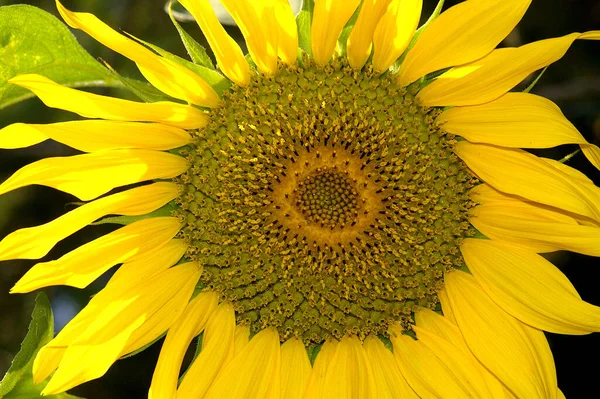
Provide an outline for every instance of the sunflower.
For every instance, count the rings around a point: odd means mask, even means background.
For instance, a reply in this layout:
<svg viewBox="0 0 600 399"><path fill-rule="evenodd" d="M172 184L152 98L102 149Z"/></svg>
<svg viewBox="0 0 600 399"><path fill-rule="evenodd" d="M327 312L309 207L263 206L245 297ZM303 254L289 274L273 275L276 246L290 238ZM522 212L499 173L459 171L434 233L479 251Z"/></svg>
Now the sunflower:
<svg viewBox="0 0 600 399"><path fill-rule="evenodd" d="M81 155L44 159L25 166L0 185L0 194L31 184L46 185L78 197L84 204L47 224L15 231L0 242L0 259L41 259L59 240L108 215L125 215L126 225L57 259L33 266L11 290L20 294L56 284L83 288L117 264L121 264L104 289L36 356L33 372L37 382L52 376L43 394L59 393L103 375L118 358L139 351L166 334L149 391L150 398L343 398L477 397L560 398L554 363L544 332L581 335L600 330L600 308L583 301L565 276L540 253L564 250L600 256L600 190L585 175L559 161L538 157L521 148L545 148L576 143L593 165L600 168L600 149L586 141L552 101L524 92L508 92L528 75L560 59L576 39L600 39L600 31L574 33L513 48L494 49L511 32L527 10L531 0L467 0L433 16L418 30L422 0L318 0L308 3L297 21L286 0L256 1L222 0L245 37L249 56L227 35L207 0L179 0L200 25L219 66L202 77L172 57L163 56L131 36L119 34L91 14L71 12L56 2L64 21L135 62L146 79L173 101L142 103L98 95L65 87L39 75L18 75L9 82L33 91L47 106L73 112L89 119L44 125L13 124L0 131L0 148L22 148L50 138L86 153ZM183 357L193 339L200 336L195 360L180 379ZM227 84L216 88L214 76Z"/></svg>

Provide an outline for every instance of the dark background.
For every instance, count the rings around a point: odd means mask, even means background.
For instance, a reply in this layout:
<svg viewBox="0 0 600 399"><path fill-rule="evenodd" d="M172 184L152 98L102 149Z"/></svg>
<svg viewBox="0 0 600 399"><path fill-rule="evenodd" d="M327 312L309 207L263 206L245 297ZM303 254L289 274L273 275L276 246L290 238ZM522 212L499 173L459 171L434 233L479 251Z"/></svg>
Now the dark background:
<svg viewBox="0 0 600 399"><path fill-rule="evenodd" d="M533 91L556 102L589 142L600 144L600 42L577 41L565 57L550 68ZM182 56L186 54L177 33L163 9L164 1L120 0L65 0L64 5L73 10L92 12L114 28L121 29ZM502 45L516 46L535 40L563 35L572 32L600 29L600 0L533 0L531 7L520 24ZM598 374L600 370L600 335L566 336L547 334L556 362L559 386L568 398L600 397ZM0 377L4 374L26 333L35 294L8 295L9 288L36 262L21 260L0 262ZM34 186L20 189L0 197L0 239L16 229L45 223L73 208L74 197L45 187ZM146 396L161 343L138 355L118 361L103 378L85 384L69 392L88 398L141 398ZM600 262L595 258L569 253L550 254L551 259L569 278L586 301L600 306L600 291L598 287ZM108 276L104 276L88 288L81 290L69 287L51 287L44 290L52 301L57 331L69 321L105 283ZM0 182L22 166L44 157L72 155L74 150L51 141L23 150L0 150ZM47 123L73 119L72 115L44 107L38 99L32 99L0 111L0 128L14 122ZM103 58L124 76L140 77L133 63L98 44L81 32L74 32L81 43L93 56ZM43 261L53 259L115 228L109 225L86 228L58 244ZM579 153L568 163L585 173L600 186L600 174ZM57 15L53 0L30 1L25 2ZM200 42L206 44L195 23L183 23L184 28ZM570 145L557 150L537 153L558 158L574 150ZM425 0L423 15L427 17L436 4L434 0ZM99 93L128 97L127 93L116 90L96 89ZM232 26L229 31L237 39L241 38L238 29ZM0 0L0 6L18 2ZM450 0L446 7L458 3Z"/></svg>

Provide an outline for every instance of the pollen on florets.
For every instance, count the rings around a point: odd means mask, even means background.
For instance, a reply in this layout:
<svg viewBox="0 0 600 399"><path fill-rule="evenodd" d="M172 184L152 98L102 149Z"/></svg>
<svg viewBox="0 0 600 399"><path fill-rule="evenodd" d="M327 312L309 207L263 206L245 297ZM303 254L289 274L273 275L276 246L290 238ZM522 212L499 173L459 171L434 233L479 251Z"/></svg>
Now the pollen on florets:
<svg viewBox="0 0 600 399"><path fill-rule="evenodd" d="M310 344L351 333L363 337L369 334L385 335L389 325L397 321L408 327L415 307L434 308L445 271L463 264L458 247L462 238L474 234L467 220L467 210L473 205L467 193L477 181L453 152L454 138L437 128L434 121L438 111L418 105L414 90L398 87L392 75L355 70L337 61L322 68L305 59L301 66L282 66L275 76L255 76L247 87L237 87L223 94L223 107L211 111L211 123L195 134L193 148L184 152L192 166L178 181L182 187L177 216L185 223L181 235L190 243L185 257L203 266L202 283L235 306L238 323L250 325L254 332L269 326L278 329L282 340L295 335Z"/></svg>

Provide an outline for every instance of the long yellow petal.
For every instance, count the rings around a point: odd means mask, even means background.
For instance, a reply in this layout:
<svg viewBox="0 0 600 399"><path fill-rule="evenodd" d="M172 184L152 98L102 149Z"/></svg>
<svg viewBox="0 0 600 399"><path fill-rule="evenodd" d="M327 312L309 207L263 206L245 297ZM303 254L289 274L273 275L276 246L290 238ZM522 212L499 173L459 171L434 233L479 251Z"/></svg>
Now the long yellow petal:
<svg viewBox="0 0 600 399"><path fill-rule="evenodd" d="M304 398L304 393L309 380L312 368L304 344L297 338L289 338L281 347L281 398L294 399L300 399Z"/></svg>
<svg viewBox="0 0 600 399"><path fill-rule="evenodd" d="M136 63L140 71L152 85L170 96L201 106L213 108L220 104L220 99L212 87L197 75L185 67L175 62L162 57L140 44L115 31L92 14L86 13L72 12L66 9L60 2L56 0L57 9L67 24L76 29L82 30L104 45L123 55Z"/></svg>
<svg viewBox="0 0 600 399"><path fill-rule="evenodd" d="M181 240L172 240L171 242L145 254L135 261L125 263L129 266L144 266L147 270L140 270L141 279L137 279L137 275L130 276L126 279L114 278L126 265L123 265L100 292L92 297L90 301L59 333L53 340L41 349L35 359L33 367L34 383L38 383L46 379L58 366L69 344L82 334L104 308L117 297L126 296L133 285L141 285L149 278L165 270L176 263L182 257ZM129 353L151 342L169 328L181 312L169 306L165 306L151 316L148 320L132 333L121 355Z"/></svg>
<svg viewBox="0 0 600 399"><path fill-rule="evenodd" d="M482 104L498 98L514 87L530 74L560 59L576 39L583 39L600 40L600 31L583 33L574 33L561 37L538 41L516 48L504 48L496 50L485 57L470 64L454 68L438 77L435 81L420 91L417 97L425 106L458 106ZM499 4L487 2L495 7Z"/></svg>
<svg viewBox="0 0 600 399"><path fill-rule="evenodd" d="M197 22L205 36L216 58L218 66L225 76L238 85L243 86L247 86L250 80L250 71L249 66L240 47L227 33L217 18L211 5L209 0L180 0L179 2L190 12Z"/></svg>
<svg viewBox="0 0 600 399"><path fill-rule="evenodd" d="M315 0L311 30L311 46L314 59L318 65L323 66L327 64L333 56L339 35L347 22L360 4L360 0L349 0L345 1L331 0Z"/></svg>
<svg viewBox="0 0 600 399"><path fill-rule="evenodd" d="M548 378L545 372L546 367L542 368L538 365L543 360L538 358L538 352L532 348L533 344L525 328L530 328L512 317L495 304L477 283L473 277L461 271L454 271L445 275L445 286L448 296L449 304L456 318L457 323L468 346L477 359L510 389L517 397L530 398L554 398L556 393L556 381Z"/></svg>
<svg viewBox="0 0 600 399"><path fill-rule="evenodd" d="M586 334L600 330L600 308L582 301L565 275L543 257L510 243L492 240L466 239L461 247L461 251L469 269L485 292L501 307L508 313L525 323L539 329L561 334Z"/></svg>
<svg viewBox="0 0 600 399"><path fill-rule="evenodd" d="M174 265L183 257L188 245L183 239L171 239L168 243L161 247L156 247L151 250L132 257L123 263L112 276L107 286L114 284L128 281L133 284L139 284Z"/></svg>
<svg viewBox="0 0 600 399"><path fill-rule="evenodd" d="M385 13L377 25L373 37L373 56L372 63L376 72L383 72L389 68L402 54L408 46L415 32L419 22L421 14L423 0L393 0Z"/></svg>
<svg viewBox="0 0 600 399"><path fill-rule="evenodd" d="M368 336L363 344L373 371L374 378L377 389L377 398L384 399L418 399L417 395L408 384L402 375L392 352L387 348L378 337Z"/></svg>
<svg viewBox="0 0 600 399"><path fill-rule="evenodd" d="M109 196L84 205L44 225L17 230L4 238L0 243L0 260L15 259L38 259L46 255L55 244L94 221L109 214L130 215L130 216L147 214L161 207L177 196L179 192L178 187L172 183L162 182L136 188Z"/></svg>
<svg viewBox="0 0 600 399"><path fill-rule="evenodd" d="M573 179L569 174L557 169L538 157L521 150L499 148L494 146L479 144L473 144L466 141L460 141L455 147L456 154L484 181L496 189L505 193L517 195L529 200L554 207L600 221L600 189L592 185Z"/></svg>
<svg viewBox="0 0 600 399"><path fill-rule="evenodd" d="M321 395L314 397L325 399L344 399L357 398L374 399L378 398L377 391L372 369L365 351L357 337L344 337L340 342L336 352L331 360L324 379L324 386Z"/></svg>
<svg viewBox="0 0 600 399"><path fill-rule="evenodd" d="M470 211L470 223L488 238L510 242L523 246L539 253L567 250L593 256L600 256L600 226L587 226L578 224L576 220L569 216L556 211L517 200L509 200L488 205L483 205L476 207ZM558 218L568 218L569 222L557 221Z"/></svg>
<svg viewBox="0 0 600 399"><path fill-rule="evenodd" d="M368 59L371 53L374 32L379 21L386 11L391 0L365 0L362 4L359 15L347 41L347 57L351 66L356 69L361 69Z"/></svg>
<svg viewBox="0 0 600 399"><path fill-rule="evenodd" d="M121 121L139 121L158 122L185 129L197 129L205 126L208 122L207 114L195 107L166 101L151 103L142 103L104 96L73 89L60 85L41 75L29 74L20 75L10 79L8 82L28 89L35 93L47 106L73 112L87 118L97 118Z"/></svg>
<svg viewBox="0 0 600 399"><path fill-rule="evenodd" d="M177 298L176 302L189 300L201 271L197 265L189 263L174 267L164 272L145 284L132 288L125 296L111 302L97 314L84 333L71 342L65 353L57 370L41 394L45 395L62 392L82 383L102 376L119 356L133 332L138 328L153 314L163 307L172 299Z"/></svg>
<svg viewBox="0 0 600 399"><path fill-rule="evenodd" d="M322 397L325 387L326 379L326 375L332 361L339 347L339 341L335 340L327 340L322 346L315 360L306 390L305 397L309 399L318 398Z"/></svg>
<svg viewBox="0 0 600 399"><path fill-rule="evenodd" d="M438 291L438 296L440 303L442 306L442 310L444 317L451 321L454 324L456 324L456 320L451 307L448 305L449 303L446 290L443 287L442 289Z"/></svg>
<svg viewBox="0 0 600 399"><path fill-rule="evenodd" d="M221 303L212 314L206 325L202 342L201 352L191 365L185 375L177 391L177 398L203 398L206 392L228 357L232 356L233 352L235 325L236 327L234 310L230 303Z"/></svg>
<svg viewBox="0 0 600 399"><path fill-rule="evenodd" d="M513 395L509 393L497 378L491 373L473 356L466 343L457 325L448 318L438 314L429 309L421 309L415 313L416 330L417 334L423 330L435 335L447 341L467 355L469 357L484 380L490 393L490 398L513 398Z"/></svg>
<svg viewBox="0 0 600 399"><path fill-rule="evenodd" d="M449 367L473 397L493 397L484 378L483 372L483 368L476 360L470 352L465 352L462 347L459 348L444 338L426 329L416 326L413 327L419 341L429 348L445 365Z"/></svg>
<svg viewBox="0 0 600 399"><path fill-rule="evenodd" d="M182 157L168 153L149 150L125 149L121 150L111 150L67 157L46 158L27 165L17 171L0 185L0 195L13 190L30 185L37 184L54 188L73 195L84 201L91 200L117 187L149 180L172 178L184 172L188 166L188 162Z"/></svg>
<svg viewBox="0 0 600 399"><path fill-rule="evenodd" d="M552 101L533 94L515 92L506 94L491 102L485 104L473 106L455 107L444 111L437 119L438 125L445 131L462 137L474 143L481 143L513 148L547 148L567 144L589 144L579 132L564 116L558 107Z"/></svg>
<svg viewBox="0 0 600 399"><path fill-rule="evenodd" d="M415 340L409 336L400 334L400 335L390 337L394 347L394 354L402 373L413 390L421 397L450 397L454 398L479 397L486 397L483 392L476 390L482 386L487 388L481 379L481 375L473 374L474 368L472 362L464 354L450 344L439 339L434 343L439 344L437 353L420 340ZM439 353L443 353L441 359ZM474 383L477 378L478 384Z"/></svg>
<svg viewBox="0 0 600 399"><path fill-rule="evenodd" d="M217 399L228 398L232 399L263 398L267 399L279 398L280 390L280 346L278 333L275 329L267 328L256 334L250 341L219 373L206 394L205 399Z"/></svg>
<svg viewBox="0 0 600 399"><path fill-rule="evenodd" d="M148 396L149 399L175 398L176 394L179 373L185 353L192 339L203 330L209 318L217 306L218 298L216 293L208 291L198 294L187 306L182 315L169 330L161 350L153 376Z"/></svg>
<svg viewBox="0 0 600 399"><path fill-rule="evenodd" d="M586 157L596 168L600 170L600 148L597 146L589 143L587 144L580 144L581 149L583 153Z"/></svg>
<svg viewBox="0 0 600 399"><path fill-rule="evenodd" d="M29 270L15 285L11 290L11 293L26 293L44 287L55 285L64 285L82 288L87 286L110 268L131 258L137 254L146 252L154 247L159 247L169 242L182 226L178 219L170 217L161 217L140 220L81 246L56 260L37 264Z"/></svg>
<svg viewBox="0 0 600 399"><path fill-rule="evenodd" d="M231 15L239 27L243 34L248 48L248 52L256 64L259 71L266 75L273 75L277 70L279 22L275 19L274 0L251 1L243 0L221 0L221 2Z"/></svg>
<svg viewBox="0 0 600 399"><path fill-rule="evenodd" d="M141 284L172 266L176 264L181 258L187 246L183 240L172 240L167 244L154 251L148 252L132 261L123 264L112 277L107 287L112 284L119 284L124 281L128 281L131 284ZM177 302L171 301L171 306L165 306L148 318L144 324L136 330L130 337L125 347L121 353L121 356L128 354L139 349L155 340L168 330L172 324L176 321L183 312L188 302L187 298L185 302ZM138 273L133 274L131 269L137 266Z"/></svg>
<svg viewBox="0 0 600 399"><path fill-rule="evenodd" d="M298 53L298 32L294 13L288 0L274 0L274 10L278 28L278 56L285 64L295 64Z"/></svg>
<svg viewBox="0 0 600 399"><path fill-rule="evenodd" d="M249 326L241 325L237 325L236 328L234 340L234 351L233 355L235 356L248 344L249 340L250 333Z"/></svg>
<svg viewBox="0 0 600 399"><path fill-rule="evenodd" d="M12 124L0 130L0 148L11 149L27 147L51 139L81 151L88 152L107 150L134 148L153 150L168 150L186 145L191 142L191 137L185 130L163 124L111 121L86 120L80 121L63 122L43 125L18 123Z"/></svg>
<svg viewBox="0 0 600 399"><path fill-rule="evenodd" d="M413 82L426 74L452 66L464 64L481 58L491 51L510 33L520 20L529 6L532 0L488 1L476 0L478 1L465 1L450 8L437 17L423 32L414 46L408 53L398 73L399 82L404 86Z"/></svg>

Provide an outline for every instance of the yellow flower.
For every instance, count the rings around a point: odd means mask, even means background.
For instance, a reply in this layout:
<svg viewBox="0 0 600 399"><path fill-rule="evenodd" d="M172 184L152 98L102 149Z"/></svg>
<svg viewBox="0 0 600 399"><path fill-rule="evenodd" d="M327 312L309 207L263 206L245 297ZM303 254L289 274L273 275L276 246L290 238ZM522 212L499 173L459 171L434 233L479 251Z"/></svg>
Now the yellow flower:
<svg viewBox="0 0 600 399"><path fill-rule="evenodd" d="M39 75L19 75L9 82L31 90L46 104L90 119L46 125L13 124L0 131L0 148L22 148L50 138L87 153L66 158L49 158L27 165L0 185L0 194L34 183L56 188L89 202L45 225L18 230L0 242L0 259L41 259L60 240L106 215L140 216L137 220L54 261L36 264L11 290L22 293L53 285L85 287L114 265L122 264L107 285L37 356L33 369L36 382L53 375L43 393L58 393L103 375L116 360L166 335L149 392L151 398L332 398L479 397L560 398L553 358L543 332L585 334L600 330L600 308L582 301L566 277L539 253L566 250L600 256L600 189L579 172L559 162L535 156L521 149L577 144L596 167L600 167L600 148L588 143L552 102L533 94L508 92L529 74L558 60L576 39L600 39L600 31L571 34L514 48L494 49L517 24L529 6L530 0L468 0L450 8L418 31L422 0L315 0L309 34L300 37L288 1L222 0L245 37L251 62L218 22L208 0L179 0L198 22L216 57L219 72L232 82L232 88L220 94L186 66L156 54L134 39L117 33L91 14L73 13L56 2L64 21L134 61L148 81L174 101L142 103L101 96L61 86ZM178 385L182 359L192 339L202 333L201 350ZM169 202L177 205L170 216L152 213ZM105 196L111 189L143 182L147 184ZM351 31L343 29L354 14L357 19Z"/></svg>

